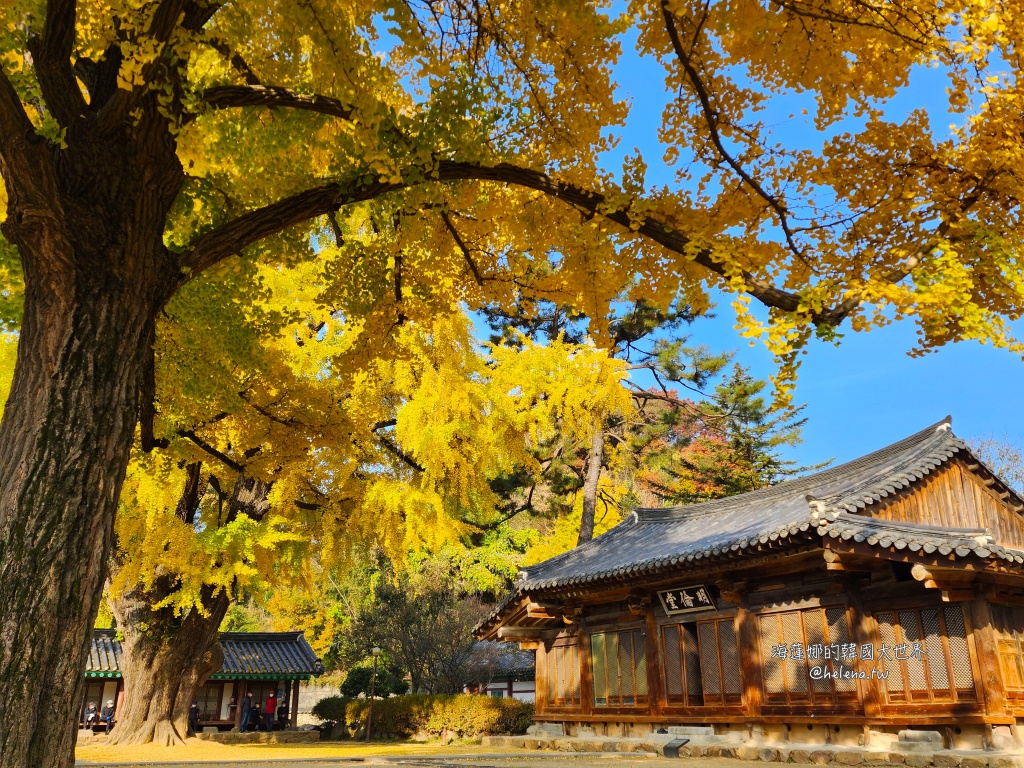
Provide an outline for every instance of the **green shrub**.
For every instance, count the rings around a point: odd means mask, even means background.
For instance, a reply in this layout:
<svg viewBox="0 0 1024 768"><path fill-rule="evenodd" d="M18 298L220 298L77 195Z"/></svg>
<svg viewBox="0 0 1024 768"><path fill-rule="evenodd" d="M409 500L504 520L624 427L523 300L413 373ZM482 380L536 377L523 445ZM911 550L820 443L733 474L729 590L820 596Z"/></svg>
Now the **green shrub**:
<svg viewBox="0 0 1024 768"><path fill-rule="evenodd" d="M522 735L532 722L535 705L508 698L498 699L481 695L458 694L454 695L406 695L374 700L372 729L374 738L403 739L422 731L438 737L447 730L465 738L501 734ZM368 701L364 699L347 699L346 722L365 728ZM321 718L315 707L313 714ZM342 697L331 697L340 701Z"/></svg>
<svg viewBox="0 0 1024 768"><path fill-rule="evenodd" d="M517 735L524 733L532 721L534 706L511 698L496 699L488 696L460 695L438 697L425 727L429 733L438 734L446 730L455 732L462 736L473 737L482 735L505 734Z"/></svg>
<svg viewBox="0 0 1024 768"><path fill-rule="evenodd" d="M322 721L328 721L337 723L341 722L345 722L346 714L350 699L342 696L330 696L322 699L315 704L311 711L312 715Z"/></svg>

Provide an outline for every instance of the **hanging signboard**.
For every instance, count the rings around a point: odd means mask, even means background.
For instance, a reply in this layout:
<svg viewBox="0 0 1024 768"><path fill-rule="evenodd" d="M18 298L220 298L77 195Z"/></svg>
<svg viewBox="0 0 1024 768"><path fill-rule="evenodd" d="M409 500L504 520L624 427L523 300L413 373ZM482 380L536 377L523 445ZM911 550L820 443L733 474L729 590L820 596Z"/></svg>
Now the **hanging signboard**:
<svg viewBox="0 0 1024 768"><path fill-rule="evenodd" d="M658 595L667 614L671 615L712 609L716 608L709 589L701 584L659 591Z"/></svg>

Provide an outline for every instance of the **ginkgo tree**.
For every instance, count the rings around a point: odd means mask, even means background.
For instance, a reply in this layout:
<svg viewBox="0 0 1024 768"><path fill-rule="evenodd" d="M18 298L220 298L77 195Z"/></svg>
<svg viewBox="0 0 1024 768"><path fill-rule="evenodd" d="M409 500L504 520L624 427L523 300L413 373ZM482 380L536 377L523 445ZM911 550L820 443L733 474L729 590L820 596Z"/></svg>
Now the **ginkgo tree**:
<svg viewBox="0 0 1024 768"><path fill-rule="evenodd" d="M344 566L354 546L376 545L396 559L415 548L436 548L490 523L498 502L489 482L500 473L536 471L529 443L548 439L555 427L589 424L589 412L629 407L619 384L625 369L593 345L558 344L482 348L465 317L455 310L427 326L411 322L390 338L390 347L360 369L339 364L351 350L351 330L318 302L323 287L302 264L288 270L251 268L193 284L171 303L157 333L152 451L139 450L131 463L115 528L108 601L123 636L121 664L126 693L111 743L182 743L194 691L218 665L217 630L236 595L258 594L270 583L280 590L309 588L314 571ZM236 291L247 283L258 295L249 305L211 301L211 294ZM208 306L220 317L216 333L210 332Z"/></svg>
<svg viewBox="0 0 1024 768"><path fill-rule="evenodd" d="M0 681L0 766L70 765L86 638L98 604L120 491L138 421L147 435L153 410L148 379L158 316L181 287L237 256L285 260L315 257L339 282L338 293L386 330L463 300L471 306L506 301L520 291L541 291L594 317L639 274L634 292L663 307L681 293L698 309L713 285L770 308L766 326L746 312L742 321L794 370L797 352L814 328L827 339L847 317L858 330L911 314L921 331L920 349L963 338L1017 347L1004 321L1020 315L1021 84L1016 55L1022 37L1017 1L899 2L838 6L830 0L631 3L620 16L601 3L530 0L430 3L216 0L13 0L0 7L0 165L4 309L20 334L17 364L0 431ZM615 91L615 62L629 28L639 31L639 52L663 63L668 95L659 133L679 174L672 187L651 189L644 183L645 158L632 157L620 177L599 165L629 110ZM376 253L355 261L345 246L319 252L300 246L331 212L361 203L381 234ZM897 119L885 111L915 71L939 67L949 78L948 107L960 117L953 129L934 128L921 109ZM790 146L762 109L794 97L808 104L825 141ZM557 268L534 281L532 265L548 260Z"/></svg>

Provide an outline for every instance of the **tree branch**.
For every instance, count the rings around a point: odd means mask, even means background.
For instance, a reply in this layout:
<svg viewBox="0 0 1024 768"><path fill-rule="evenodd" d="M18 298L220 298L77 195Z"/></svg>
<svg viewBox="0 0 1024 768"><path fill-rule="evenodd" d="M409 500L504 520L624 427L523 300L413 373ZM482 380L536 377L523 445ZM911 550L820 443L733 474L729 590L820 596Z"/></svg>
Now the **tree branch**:
<svg viewBox="0 0 1024 768"><path fill-rule="evenodd" d="M423 473L425 469L409 455L400 449L401 448L384 435L379 434L379 430L396 425L396 419L387 419L375 423L371 428L383 447L402 461L415 470Z"/></svg>
<svg viewBox="0 0 1024 768"><path fill-rule="evenodd" d="M789 223L789 215L784 203L766 190L762 186L725 148L719 131L718 114L712 105L710 96L692 61L691 55L686 52L680 40L673 15L666 0L662 0L662 9L666 29L676 56L698 98L711 141L717 153L733 170L775 213L778 218L788 245L793 254L803 260L802 251L797 245ZM695 40L699 35L703 22L698 25Z"/></svg>
<svg viewBox="0 0 1024 768"><path fill-rule="evenodd" d="M473 180L498 182L535 190L591 214L598 214L628 230L644 236L671 251L685 256L717 276L727 279L729 271L709 246L694 252L690 238L665 221L649 215L638 219L627 205L610 205L605 195L554 179L543 172L506 163L489 166L443 159L434 168L415 180L394 182L365 181L367 175L310 189L245 214L199 237L182 257L182 265L187 271L186 279L190 279L221 260L268 236L336 210L342 206L374 199L388 193L425 183ZM746 292L766 306L796 313L801 307L801 295L777 287L745 271L741 271ZM811 314L814 323L835 326L852 310L843 306Z"/></svg>
<svg viewBox="0 0 1024 768"><path fill-rule="evenodd" d="M189 525L194 523L199 502L202 497L201 489L201 462L191 462L186 469L186 479L184 487L177 504L175 514L182 521Z"/></svg>
<svg viewBox="0 0 1024 768"><path fill-rule="evenodd" d="M247 85L225 85L211 87L205 91L203 98L206 103L216 109L237 108L259 106L271 108L292 108L336 117L347 120L352 118L353 111L350 106L335 98L319 95L304 95L287 88L254 84Z"/></svg>
<svg viewBox="0 0 1024 768"><path fill-rule="evenodd" d="M215 458L229 468L240 474L244 473L245 467L211 445L198 436L192 430L186 430L178 433L191 441L202 450Z"/></svg>
<svg viewBox="0 0 1024 768"><path fill-rule="evenodd" d="M243 78L249 86L260 86L261 82L245 60L241 55L233 51L227 42L218 38L209 38L206 42L215 50L222 55Z"/></svg>
<svg viewBox="0 0 1024 768"><path fill-rule="evenodd" d="M11 184L21 180L18 176L18 168L29 172L36 161L29 151L29 146L33 144L39 145L41 141L35 133L33 125L25 110L18 94L0 63L0 164L9 189Z"/></svg>
<svg viewBox="0 0 1024 768"><path fill-rule="evenodd" d="M184 19L184 14L187 8L195 8L199 6L190 0L162 0L153 15L147 34L162 44L169 41L179 21Z"/></svg>
<svg viewBox="0 0 1024 768"><path fill-rule="evenodd" d="M425 468L421 465L412 457L406 453L397 445L385 436L381 434L377 434L376 436L381 445L389 452L413 469L419 472L426 472Z"/></svg>
<svg viewBox="0 0 1024 768"><path fill-rule="evenodd" d="M67 126L87 108L73 71L71 60L74 44L77 13L76 0L48 0L42 38L31 38L28 43L40 86L47 106L61 126Z"/></svg>
<svg viewBox="0 0 1024 768"><path fill-rule="evenodd" d="M478 286L483 287L483 280L470 251L468 247L456 229L447 211L441 209L441 218L463 255L471 271Z"/></svg>

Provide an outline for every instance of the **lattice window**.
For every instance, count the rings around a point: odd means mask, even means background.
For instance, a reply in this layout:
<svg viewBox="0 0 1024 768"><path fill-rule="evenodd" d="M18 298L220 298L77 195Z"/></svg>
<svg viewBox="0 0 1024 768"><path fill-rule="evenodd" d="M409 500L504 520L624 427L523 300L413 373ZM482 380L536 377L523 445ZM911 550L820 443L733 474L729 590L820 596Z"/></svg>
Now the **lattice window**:
<svg viewBox="0 0 1024 768"><path fill-rule="evenodd" d="M880 643L876 651L878 667L888 675L880 682L890 704L917 704L935 701L976 701L977 696L966 635L966 628L961 605L951 605L876 612Z"/></svg>
<svg viewBox="0 0 1024 768"><path fill-rule="evenodd" d="M665 657L666 694L668 702L694 706L732 704L741 702L741 689L738 646L732 618L665 626L662 632Z"/></svg>
<svg viewBox="0 0 1024 768"><path fill-rule="evenodd" d="M997 641L1004 686L1009 698L1019 700L1024 699L1024 608L992 605L990 608Z"/></svg>
<svg viewBox="0 0 1024 768"><path fill-rule="evenodd" d="M852 675L856 671L846 607L835 606L782 612L759 616L759 622L765 702L769 704L818 704L857 700L857 681ZM844 647L848 661L841 661ZM849 676L842 676L844 668Z"/></svg>
<svg viewBox="0 0 1024 768"><path fill-rule="evenodd" d="M592 665L593 669L594 702L596 706L636 706L646 704L649 699L645 639L643 630L632 630L619 632L595 633L590 636Z"/></svg>
<svg viewBox="0 0 1024 768"><path fill-rule="evenodd" d="M213 683L208 682L197 689L194 698L197 702L200 710L200 720L216 720L220 719L220 711L224 684L219 682Z"/></svg>
<svg viewBox="0 0 1024 768"><path fill-rule="evenodd" d="M568 707L579 706L581 702L580 687L580 668L578 647L574 641L570 644L565 644L552 647L545 653L546 703L548 707Z"/></svg>

